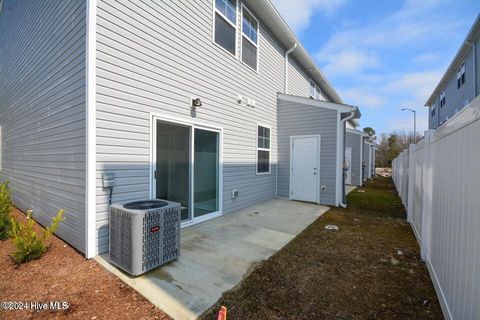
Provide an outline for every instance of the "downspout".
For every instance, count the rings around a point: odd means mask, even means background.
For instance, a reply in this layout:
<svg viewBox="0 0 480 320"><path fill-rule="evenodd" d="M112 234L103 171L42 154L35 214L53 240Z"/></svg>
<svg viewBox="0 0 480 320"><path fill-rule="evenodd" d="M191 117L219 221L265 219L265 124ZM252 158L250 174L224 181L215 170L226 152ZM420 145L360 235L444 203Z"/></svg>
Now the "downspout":
<svg viewBox="0 0 480 320"><path fill-rule="evenodd" d="M288 79L289 61L289 56L297 47L297 42L295 42L293 46L285 52L285 78L284 93L287 94L288 94Z"/></svg>
<svg viewBox="0 0 480 320"><path fill-rule="evenodd" d="M343 158L341 162L341 167L340 165L338 169L341 173L341 175L342 189L341 187L342 195L342 199L339 203L339 207L346 208L347 206L346 202L345 187L345 180L344 167L343 165L345 160L344 157L344 152L342 152ZM350 114L350 115L340 121L340 127L343 128L346 122L347 121L353 119L357 110L357 108L355 108ZM345 147L344 144L344 140L342 136L341 143L341 147L342 151ZM342 128L342 133L344 132Z"/></svg>
<svg viewBox="0 0 480 320"><path fill-rule="evenodd" d="M475 40L473 43L473 54L474 72L473 76L474 94L474 98L477 97L477 71L478 73L477 67L478 63L477 58L477 45Z"/></svg>

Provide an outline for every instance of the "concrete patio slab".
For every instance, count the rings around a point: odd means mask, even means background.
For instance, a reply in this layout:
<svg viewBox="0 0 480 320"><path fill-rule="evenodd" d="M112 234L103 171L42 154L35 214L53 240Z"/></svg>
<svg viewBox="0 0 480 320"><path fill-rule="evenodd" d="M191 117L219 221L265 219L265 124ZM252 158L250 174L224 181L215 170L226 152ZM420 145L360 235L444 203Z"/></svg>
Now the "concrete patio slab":
<svg viewBox="0 0 480 320"><path fill-rule="evenodd" d="M328 207L313 204L282 200L272 200L252 207L183 229L181 235L181 255L179 259L139 277L131 277L109 263L107 254L95 257L96 261L144 296L155 305L175 319L195 319L214 304L224 292L236 286L255 264L270 257L274 253L285 245L315 220L327 211Z"/></svg>

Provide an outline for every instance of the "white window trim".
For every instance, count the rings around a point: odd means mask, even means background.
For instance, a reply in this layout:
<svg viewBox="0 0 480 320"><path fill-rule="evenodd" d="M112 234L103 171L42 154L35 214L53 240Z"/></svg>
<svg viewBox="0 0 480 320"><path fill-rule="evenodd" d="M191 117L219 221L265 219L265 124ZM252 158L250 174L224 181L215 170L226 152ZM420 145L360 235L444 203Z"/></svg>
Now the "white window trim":
<svg viewBox="0 0 480 320"><path fill-rule="evenodd" d="M239 12L239 4L240 0L236 0L236 24L233 24L222 12L218 11L215 4L216 0L213 0L212 3L212 42L213 44L221 49L233 58L238 59L238 49L237 36L238 32ZM233 54L219 44L215 42L215 29L216 31L215 22L215 16L217 12L227 23L229 23L235 30L235 54Z"/></svg>
<svg viewBox="0 0 480 320"><path fill-rule="evenodd" d="M266 175L271 174L271 159L272 139L272 130L270 126L264 124L258 123L257 122L256 129L256 135L255 133L256 141L256 156L255 167L256 175ZM270 135L270 147L269 149L265 148L259 148L258 142L259 134L258 136L258 131L259 127L261 127L269 129ZM268 151L269 153L269 168L268 172L258 172L258 151Z"/></svg>
<svg viewBox="0 0 480 320"><path fill-rule="evenodd" d="M218 176L219 182L219 196L218 211L187 221L181 223L181 228L188 227L223 215L223 195L224 187L223 183L224 151L223 149L224 145L223 140L224 132L224 128L210 123L172 116L167 116L154 112L150 112L150 148L149 185L149 194L151 198L156 198L156 181L154 178L154 174L157 159L155 149L156 151L156 125L157 121L162 121L168 123L179 125L183 125L191 129L190 136L191 142L193 142L192 137L195 129L200 129L219 133L219 178ZM190 153L193 153L193 143L190 144ZM189 201L193 202L193 193L191 193ZM193 166L193 162L190 162L189 166ZM190 182L193 186L193 177Z"/></svg>
<svg viewBox="0 0 480 320"><path fill-rule="evenodd" d="M259 63L260 49L259 45L260 39L260 24L258 20L255 16L242 2L241 7L240 28L241 32L240 51L240 62L245 65L250 69L256 72L257 74L259 71ZM257 43L255 43L248 37L243 33L243 13L245 9L257 23ZM243 46L242 42L244 37L245 37L247 41L248 41L257 48L256 63L256 69L253 68L247 64L243 62Z"/></svg>
<svg viewBox="0 0 480 320"><path fill-rule="evenodd" d="M315 98L316 90L316 86L315 82L311 79L309 81L309 97L315 99L317 98ZM311 91L311 90L313 86L314 93L313 97Z"/></svg>
<svg viewBox="0 0 480 320"><path fill-rule="evenodd" d="M323 98L321 90L314 80L310 79L309 80L309 97L316 100L323 100ZM311 91L311 90L313 86L314 93L313 97Z"/></svg>
<svg viewBox="0 0 480 320"><path fill-rule="evenodd" d="M323 100L321 99L322 95L322 94L319 86L315 84L315 95L316 95L315 99L319 100Z"/></svg>

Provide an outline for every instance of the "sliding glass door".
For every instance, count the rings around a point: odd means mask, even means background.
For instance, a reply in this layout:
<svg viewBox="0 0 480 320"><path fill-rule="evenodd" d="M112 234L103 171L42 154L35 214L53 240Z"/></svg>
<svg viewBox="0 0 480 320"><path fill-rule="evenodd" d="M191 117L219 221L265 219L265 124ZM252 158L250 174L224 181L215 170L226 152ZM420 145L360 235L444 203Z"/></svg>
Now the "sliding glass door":
<svg viewBox="0 0 480 320"><path fill-rule="evenodd" d="M182 209L181 216L182 222L193 221L198 218L205 218L210 214L220 212L220 192L219 188L220 174L220 132L193 126L157 121L156 126L156 153L155 180L156 186L155 193L157 198L164 199L181 203Z"/></svg>
<svg viewBox="0 0 480 320"><path fill-rule="evenodd" d="M155 177L156 181L156 198L163 199L181 203L182 208L181 215L181 220L186 220L190 219L190 177L191 173L190 164L190 144L191 128L189 127L171 124L163 122L157 122L157 160Z"/></svg>
<svg viewBox="0 0 480 320"><path fill-rule="evenodd" d="M195 218L211 213L219 211L219 133L200 129L195 129L194 136L194 184L193 206Z"/></svg>

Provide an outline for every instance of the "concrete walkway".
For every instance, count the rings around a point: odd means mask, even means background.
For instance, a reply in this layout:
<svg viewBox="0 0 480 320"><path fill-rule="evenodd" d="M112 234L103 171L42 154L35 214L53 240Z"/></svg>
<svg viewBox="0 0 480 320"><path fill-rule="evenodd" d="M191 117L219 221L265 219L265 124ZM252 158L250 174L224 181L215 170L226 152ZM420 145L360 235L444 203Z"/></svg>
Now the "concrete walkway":
<svg viewBox="0 0 480 320"><path fill-rule="evenodd" d="M351 185L346 185L346 193L347 195L351 192L357 188L357 186Z"/></svg>
<svg viewBox="0 0 480 320"><path fill-rule="evenodd" d="M131 277L108 263L108 255L102 255L94 258L104 267L140 293L174 319L195 319L214 304L224 292L232 288L240 282L244 276L256 263L266 259L285 245L315 220L330 208L323 206L285 200L273 200L184 229L181 234L181 257L177 260L139 277Z"/></svg>

